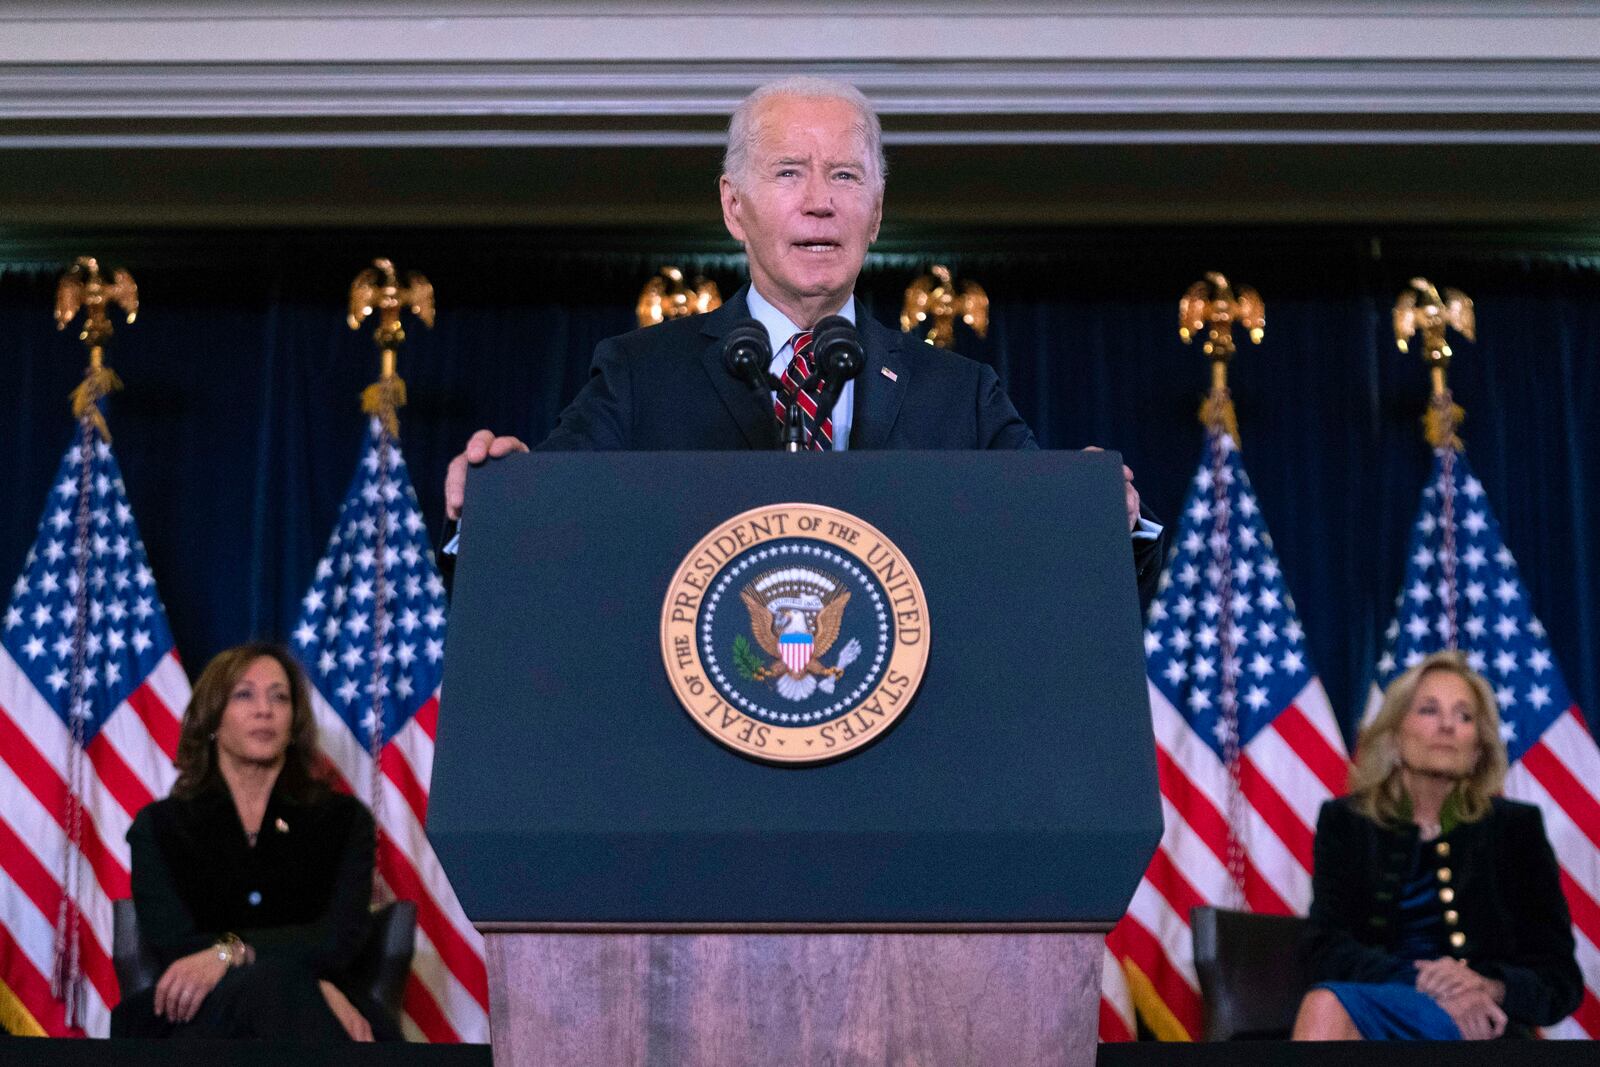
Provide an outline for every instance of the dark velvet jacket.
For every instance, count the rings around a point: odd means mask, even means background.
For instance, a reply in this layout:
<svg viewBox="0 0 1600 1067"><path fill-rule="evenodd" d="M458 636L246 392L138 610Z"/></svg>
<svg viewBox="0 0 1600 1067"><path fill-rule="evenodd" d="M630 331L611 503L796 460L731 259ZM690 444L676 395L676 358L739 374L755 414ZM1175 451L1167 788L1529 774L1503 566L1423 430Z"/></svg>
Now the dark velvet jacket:
<svg viewBox="0 0 1600 1067"><path fill-rule="evenodd" d="M318 977L340 983L369 933L375 824L366 808L352 797L330 792L313 803L296 803L275 790L270 798L255 847L250 847L228 790L220 783L189 799L169 797L142 808L127 834L132 852L132 893L143 939L155 950L164 968L178 958L213 944L222 933L234 932L256 949L258 957L292 958Z"/></svg>
<svg viewBox="0 0 1600 1067"><path fill-rule="evenodd" d="M1578 1008L1584 984L1575 960L1569 912L1560 887L1558 868L1537 807L1495 797L1489 814L1477 822L1460 824L1434 841L1421 843L1426 863L1434 867L1437 888L1432 901L1451 940L1444 951L1466 961L1475 971L1505 983L1504 1011L1517 1029L1554 1024ZM1309 981L1386 981L1406 963L1393 953L1399 938L1399 898L1418 840L1417 827L1384 828L1355 810L1347 797L1323 804L1315 837L1313 895L1303 952Z"/></svg>

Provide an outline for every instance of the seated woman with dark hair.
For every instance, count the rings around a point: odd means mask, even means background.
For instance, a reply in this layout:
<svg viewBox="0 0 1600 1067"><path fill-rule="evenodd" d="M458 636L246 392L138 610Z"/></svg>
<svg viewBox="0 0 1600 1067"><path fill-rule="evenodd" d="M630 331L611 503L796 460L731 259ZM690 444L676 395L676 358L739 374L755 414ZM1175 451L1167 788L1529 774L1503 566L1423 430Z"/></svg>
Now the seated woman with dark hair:
<svg viewBox="0 0 1600 1067"><path fill-rule="evenodd" d="M1315 838L1313 893L1304 952L1313 988L1302 1001L1293 1036L1299 1040L1492 1038L1555 1023L1578 1008L1583 988L1557 866L1537 807L1496 797L1506 774L1507 758L1493 691L1457 651L1429 655L1390 684L1378 714L1360 736L1350 795L1323 805Z"/></svg>
<svg viewBox="0 0 1600 1067"><path fill-rule="evenodd" d="M156 985L123 1000L113 1012L112 1036L296 1038L301 1040L399 1038L395 1022L345 979L368 933L374 853L374 820L359 800L332 792L314 772L316 732L307 683L288 651L270 644L248 644L220 653L203 671L184 715L176 760L179 775L170 796L141 809L126 836L132 848L132 892L142 938L165 968Z"/></svg>

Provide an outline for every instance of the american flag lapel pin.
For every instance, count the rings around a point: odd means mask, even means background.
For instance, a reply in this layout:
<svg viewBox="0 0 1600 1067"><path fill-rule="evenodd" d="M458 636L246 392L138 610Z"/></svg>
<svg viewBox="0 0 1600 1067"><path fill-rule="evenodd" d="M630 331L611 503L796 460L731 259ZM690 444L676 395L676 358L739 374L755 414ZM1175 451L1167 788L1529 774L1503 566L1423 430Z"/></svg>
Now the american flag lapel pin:
<svg viewBox="0 0 1600 1067"><path fill-rule="evenodd" d="M898 376L894 371L887 367L881 367L880 370L882 375L892 382L896 382L898 380Z"/></svg>

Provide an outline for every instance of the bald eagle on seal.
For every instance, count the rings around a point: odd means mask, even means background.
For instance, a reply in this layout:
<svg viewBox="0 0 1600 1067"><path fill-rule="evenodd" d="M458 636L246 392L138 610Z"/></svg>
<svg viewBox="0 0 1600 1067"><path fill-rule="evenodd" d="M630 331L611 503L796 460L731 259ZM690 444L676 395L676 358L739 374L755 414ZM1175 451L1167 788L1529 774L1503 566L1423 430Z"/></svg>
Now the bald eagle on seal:
<svg viewBox="0 0 1600 1067"><path fill-rule="evenodd" d="M749 613L752 637L773 662L755 674L756 681L774 681L778 693L791 701L804 701L818 689L831 695L836 681L860 654L859 640L849 640L832 667L824 665L821 658L831 650L839 635L843 614L852 594L833 577L808 567L786 567L760 574L741 590L741 597Z"/></svg>

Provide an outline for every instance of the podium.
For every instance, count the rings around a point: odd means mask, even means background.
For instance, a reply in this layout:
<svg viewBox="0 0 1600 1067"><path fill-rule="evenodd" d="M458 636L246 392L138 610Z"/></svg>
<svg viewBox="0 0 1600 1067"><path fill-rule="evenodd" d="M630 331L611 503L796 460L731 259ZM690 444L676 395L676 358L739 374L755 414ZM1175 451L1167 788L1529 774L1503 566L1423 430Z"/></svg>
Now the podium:
<svg viewBox="0 0 1600 1067"><path fill-rule="evenodd" d="M467 914L485 935L496 1064L1093 1063L1104 934L1123 912L1160 837L1161 823L1137 600L1117 454L926 452L803 454L661 452L515 455L472 473L452 604L428 833ZM846 755L823 753L819 723L846 729L838 707L897 673L880 666L923 641L922 677L892 716L863 715ZM789 507L793 516L826 512L865 535L754 525L749 538L731 520ZM766 654L759 619L816 643L811 667L789 668ZM917 575L922 600L906 610L886 544ZM801 756L729 737L742 714L748 736L817 744ZM829 566L856 595L827 621L830 593ZM689 670L674 625L703 645ZM675 581L696 592L671 621Z"/></svg>

